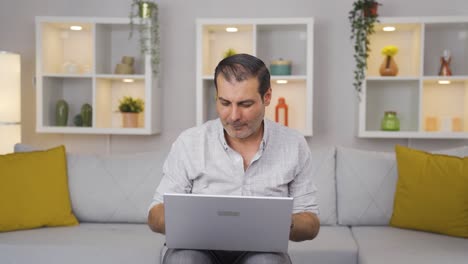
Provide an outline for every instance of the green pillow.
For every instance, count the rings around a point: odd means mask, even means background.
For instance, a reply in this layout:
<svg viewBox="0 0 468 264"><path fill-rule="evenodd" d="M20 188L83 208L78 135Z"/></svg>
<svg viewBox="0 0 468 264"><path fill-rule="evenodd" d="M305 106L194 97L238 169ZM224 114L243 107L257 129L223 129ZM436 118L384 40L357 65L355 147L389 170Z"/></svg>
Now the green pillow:
<svg viewBox="0 0 468 264"><path fill-rule="evenodd" d="M75 225L79 224L72 212L68 189L66 155L64 146L60 146L46 151L40 151L0 155L0 232L49 226L63 226Z"/></svg>
<svg viewBox="0 0 468 264"><path fill-rule="evenodd" d="M393 214L390 222L391 226L431 232L468 238L468 157L463 158L452 156L429 153L400 146L396 146L396 156L398 171L398 179L395 196Z"/></svg>

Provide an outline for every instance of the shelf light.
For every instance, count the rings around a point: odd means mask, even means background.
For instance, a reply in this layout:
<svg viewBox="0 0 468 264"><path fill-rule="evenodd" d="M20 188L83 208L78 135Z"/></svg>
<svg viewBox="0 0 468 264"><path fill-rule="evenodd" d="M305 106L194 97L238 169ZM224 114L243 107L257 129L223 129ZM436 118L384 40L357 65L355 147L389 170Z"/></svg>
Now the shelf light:
<svg viewBox="0 0 468 264"><path fill-rule="evenodd" d="M134 79L133 79L125 78L127 79L122 79L123 82L128 83L133 83L134 81Z"/></svg>
<svg viewBox="0 0 468 264"><path fill-rule="evenodd" d="M70 30L77 31L78 31L82 30L82 26L76 25L72 25L74 26L70 26Z"/></svg>
<svg viewBox="0 0 468 264"><path fill-rule="evenodd" d="M383 26L383 31L390 32L394 31L397 29L393 26L385 26L384 28Z"/></svg>
<svg viewBox="0 0 468 264"><path fill-rule="evenodd" d="M288 80L276 80L276 83L279 84L287 84L288 82Z"/></svg>
<svg viewBox="0 0 468 264"><path fill-rule="evenodd" d="M451 83L450 80L439 80L438 83L442 85L446 85Z"/></svg>
<svg viewBox="0 0 468 264"><path fill-rule="evenodd" d="M227 26L226 31L231 33L235 32L238 32L238 28L234 27L228 27Z"/></svg>

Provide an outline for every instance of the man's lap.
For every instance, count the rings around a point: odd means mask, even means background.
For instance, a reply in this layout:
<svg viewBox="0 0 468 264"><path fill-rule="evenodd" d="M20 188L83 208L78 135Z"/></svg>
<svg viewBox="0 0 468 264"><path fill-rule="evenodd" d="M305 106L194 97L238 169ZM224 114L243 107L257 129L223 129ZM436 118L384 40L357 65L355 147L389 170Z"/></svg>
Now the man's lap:
<svg viewBox="0 0 468 264"><path fill-rule="evenodd" d="M260 264L264 263L267 264L278 264L291 263L289 256L285 253L254 252L236 251L198 250L176 249L168 249L165 254L163 264L170 264L174 263L181 264L204 263L211 264L253 264L251 263Z"/></svg>

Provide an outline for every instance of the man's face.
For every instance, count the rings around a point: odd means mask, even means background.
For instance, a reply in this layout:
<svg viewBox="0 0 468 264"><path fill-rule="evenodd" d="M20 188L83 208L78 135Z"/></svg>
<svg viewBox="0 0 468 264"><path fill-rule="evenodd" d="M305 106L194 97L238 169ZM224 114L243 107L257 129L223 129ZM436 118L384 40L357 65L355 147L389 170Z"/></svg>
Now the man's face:
<svg viewBox="0 0 468 264"><path fill-rule="evenodd" d="M253 77L240 82L233 80L233 82L228 82L221 73L217 78L217 96L216 109L225 130L230 137L241 139L246 139L258 132L263 120L265 112L265 107L270 104L271 96L271 88L265 93L263 102L258 90L259 84L257 78Z"/></svg>

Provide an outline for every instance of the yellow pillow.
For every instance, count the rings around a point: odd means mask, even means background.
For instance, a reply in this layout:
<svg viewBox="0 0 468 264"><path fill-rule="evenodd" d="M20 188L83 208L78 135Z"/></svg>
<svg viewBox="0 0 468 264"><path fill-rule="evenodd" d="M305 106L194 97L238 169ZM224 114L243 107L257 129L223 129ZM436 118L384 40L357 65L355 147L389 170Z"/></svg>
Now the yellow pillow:
<svg viewBox="0 0 468 264"><path fill-rule="evenodd" d="M73 214L71 208L67 178L67 170L65 149L63 145L46 151L40 151L0 155L0 232L41 227L46 226L62 226L77 225L78 221Z"/></svg>
<svg viewBox="0 0 468 264"><path fill-rule="evenodd" d="M396 155L398 171L398 179L395 196L393 214L390 222L391 226L431 232L461 237L468 237L468 157L461 158L452 156L433 154L396 145Z"/></svg>

